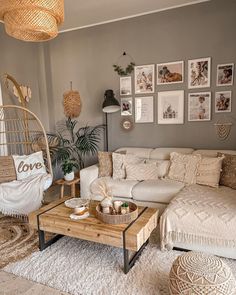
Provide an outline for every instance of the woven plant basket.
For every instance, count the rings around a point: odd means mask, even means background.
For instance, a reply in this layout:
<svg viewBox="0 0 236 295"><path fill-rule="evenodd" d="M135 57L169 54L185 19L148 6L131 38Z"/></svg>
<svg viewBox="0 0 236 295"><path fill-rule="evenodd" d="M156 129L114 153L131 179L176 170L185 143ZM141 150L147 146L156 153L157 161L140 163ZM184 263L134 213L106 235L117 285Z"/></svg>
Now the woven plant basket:
<svg viewBox="0 0 236 295"><path fill-rule="evenodd" d="M72 81L71 83L71 89L63 94L63 103L65 116L69 118L75 118L79 116L81 111L81 100L79 92L77 91L72 90Z"/></svg>
<svg viewBox="0 0 236 295"><path fill-rule="evenodd" d="M8 1L4 0L0 0L0 20L4 21L5 25L5 29L8 34L14 38L26 41L45 41L53 38L58 35L58 27L64 20L64 0L12 0Z"/></svg>

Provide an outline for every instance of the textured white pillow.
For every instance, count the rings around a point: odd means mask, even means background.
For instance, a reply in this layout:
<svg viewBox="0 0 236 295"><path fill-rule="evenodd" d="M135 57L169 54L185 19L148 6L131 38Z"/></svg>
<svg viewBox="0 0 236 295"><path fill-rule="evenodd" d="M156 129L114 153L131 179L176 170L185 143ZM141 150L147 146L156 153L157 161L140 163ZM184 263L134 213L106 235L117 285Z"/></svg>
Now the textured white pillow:
<svg viewBox="0 0 236 295"><path fill-rule="evenodd" d="M170 154L170 158L171 162L169 170L168 178L188 184L194 184L198 181L196 180L197 174L197 170L201 160L201 155L186 155L174 152Z"/></svg>
<svg viewBox="0 0 236 295"><path fill-rule="evenodd" d="M170 161L168 160L160 160L148 159L150 160L145 160L145 163L148 164L155 164L157 166L158 170L158 177L162 178L168 175L168 173L170 165Z"/></svg>
<svg viewBox="0 0 236 295"><path fill-rule="evenodd" d="M158 168L156 164L154 163L150 164L128 164L126 167L126 179L131 180L135 180L139 181L146 180L157 180L158 178Z"/></svg>
<svg viewBox="0 0 236 295"><path fill-rule="evenodd" d="M218 187L219 185L221 171L223 159L224 159L224 156L215 158L209 157L204 157L201 159L199 167L198 167L196 180L198 184L214 187Z"/></svg>
<svg viewBox="0 0 236 295"><path fill-rule="evenodd" d="M135 164L140 163L144 160L142 160L136 156L131 154L124 154L116 153L112 153L113 167L113 179L125 179L126 175L125 167L129 164Z"/></svg>
<svg viewBox="0 0 236 295"><path fill-rule="evenodd" d="M28 155L21 155L23 156L13 155L13 158L16 171L17 179L18 180L24 179L30 176L38 174L46 173L46 170L43 158L42 150L38 152Z"/></svg>

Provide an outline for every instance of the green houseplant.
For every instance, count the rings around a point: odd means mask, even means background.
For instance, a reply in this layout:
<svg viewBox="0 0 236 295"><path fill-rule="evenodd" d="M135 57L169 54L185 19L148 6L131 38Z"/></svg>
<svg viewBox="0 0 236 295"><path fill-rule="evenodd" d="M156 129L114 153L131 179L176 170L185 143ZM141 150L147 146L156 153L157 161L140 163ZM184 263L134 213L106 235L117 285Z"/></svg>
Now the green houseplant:
<svg viewBox="0 0 236 295"><path fill-rule="evenodd" d="M55 141L55 137L58 143L57 146L51 148L50 151L52 160L52 164L55 166L61 165L62 169L69 167L71 168L71 165L79 170L84 167L84 161L86 156L92 155L96 155L98 150L101 139L101 135L104 129L104 125L99 125L92 127L90 126L78 127L78 121L68 118L68 119L61 121L57 124L57 132L54 134L49 134L48 137L49 141Z"/></svg>
<svg viewBox="0 0 236 295"><path fill-rule="evenodd" d="M79 169L79 167L75 161L73 160L75 159L66 159L68 160L64 160L61 165L61 168L64 174L64 179L68 181L72 181L74 178L74 173L73 168L75 168Z"/></svg>

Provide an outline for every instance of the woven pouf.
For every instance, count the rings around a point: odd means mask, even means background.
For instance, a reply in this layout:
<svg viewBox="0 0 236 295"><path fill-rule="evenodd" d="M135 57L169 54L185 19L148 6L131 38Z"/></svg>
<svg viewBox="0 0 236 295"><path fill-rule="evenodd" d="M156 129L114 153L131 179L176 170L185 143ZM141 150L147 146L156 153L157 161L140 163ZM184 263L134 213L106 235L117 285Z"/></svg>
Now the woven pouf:
<svg viewBox="0 0 236 295"><path fill-rule="evenodd" d="M174 262L171 269L169 277L170 281L170 294L175 295L179 294L184 295L227 295L236 295L236 282L234 277L229 266L224 263L221 259L215 256L199 252L187 252L178 257Z"/></svg>

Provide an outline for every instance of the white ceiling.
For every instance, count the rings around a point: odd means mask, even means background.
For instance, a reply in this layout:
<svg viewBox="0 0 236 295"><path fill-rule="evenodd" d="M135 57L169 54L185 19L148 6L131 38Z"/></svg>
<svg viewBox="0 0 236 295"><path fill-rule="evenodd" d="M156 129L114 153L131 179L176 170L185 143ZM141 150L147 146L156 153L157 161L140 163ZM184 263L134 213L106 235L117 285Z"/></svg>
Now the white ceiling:
<svg viewBox="0 0 236 295"><path fill-rule="evenodd" d="M88 27L96 25L115 21L133 17L147 14L187 5L196 4L202 2L211 1L209 0L85 0L65 0L65 21L60 30L61 32Z"/></svg>

